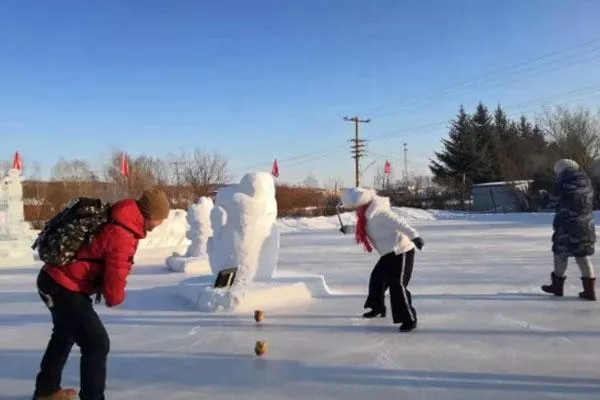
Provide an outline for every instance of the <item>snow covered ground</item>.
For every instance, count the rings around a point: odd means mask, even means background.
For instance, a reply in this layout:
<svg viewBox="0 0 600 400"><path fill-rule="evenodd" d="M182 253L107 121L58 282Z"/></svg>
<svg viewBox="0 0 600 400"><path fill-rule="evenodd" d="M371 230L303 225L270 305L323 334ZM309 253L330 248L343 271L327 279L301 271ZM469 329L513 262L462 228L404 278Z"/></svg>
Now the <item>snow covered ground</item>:
<svg viewBox="0 0 600 400"><path fill-rule="evenodd" d="M565 299L558 299L540 294L539 285L548 281L551 268L549 241L551 215L477 215L430 212L397 210L412 219L427 243L423 252L418 254L411 287L419 317L419 327L414 333L400 334L389 318L367 321L360 319L369 272L377 257L364 253L351 237L337 233L337 218L279 220L286 228L282 240L279 270L323 274L336 296L315 299L307 305L290 309L266 310L266 319L258 326L250 315L203 314L191 309L169 289L185 278L184 274L169 272L164 266L165 250L146 245L140 252L124 306L114 310L98 307L112 338L109 365L108 398L123 400L150 399L303 399L329 399L362 400L366 398L425 399L600 399L600 321L597 303L583 302L575 298L581 287L577 268L569 267ZM50 330L50 317L34 291L37 266L0 268L0 400L27 398ZM75 349L64 373L64 386L77 386L79 354ZM260 359L252 352L256 340L266 340L270 351Z"/></svg>

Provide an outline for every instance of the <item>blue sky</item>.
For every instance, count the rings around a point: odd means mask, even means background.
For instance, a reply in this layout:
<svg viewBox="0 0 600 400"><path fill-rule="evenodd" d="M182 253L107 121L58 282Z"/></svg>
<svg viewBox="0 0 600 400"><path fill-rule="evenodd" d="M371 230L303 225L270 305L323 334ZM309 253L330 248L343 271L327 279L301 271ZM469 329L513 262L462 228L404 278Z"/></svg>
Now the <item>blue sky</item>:
<svg viewBox="0 0 600 400"><path fill-rule="evenodd" d="M158 156L197 146L219 151L228 157L235 177L254 169L269 170L273 157L280 158L281 181L298 182L312 174L321 181L339 177L348 185L353 184L353 161L349 156L347 140L353 135L353 125L341 119L346 115L373 119L361 127L370 152L364 163L366 183L371 183L371 174L389 158L393 162L395 176L401 176L402 143L408 143L410 173L427 173L427 161L446 132L447 121L454 116L460 104L472 110L480 99L492 108L502 103L515 115L522 111L534 116L545 102L594 105L600 100L600 2L592 0L483 0L404 0L200 1L129 1L123 0L83 1L2 0L0 4L0 158L10 158L16 149L21 151L26 164L38 161L47 175L57 158L87 158L98 171L103 160L115 146L135 156L144 153ZM528 61L553 52L557 53L532 63Z"/></svg>

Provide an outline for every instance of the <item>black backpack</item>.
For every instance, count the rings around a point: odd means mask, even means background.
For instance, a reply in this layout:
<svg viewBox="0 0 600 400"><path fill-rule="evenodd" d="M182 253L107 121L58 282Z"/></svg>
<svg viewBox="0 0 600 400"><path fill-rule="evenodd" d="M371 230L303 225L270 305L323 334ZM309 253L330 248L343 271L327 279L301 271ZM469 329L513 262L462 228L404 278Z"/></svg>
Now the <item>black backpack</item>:
<svg viewBox="0 0 600 400"><path fill-rule="evenodd" d="M76 261L76 255L82 246L91 242L94 236L104 224L110 222L110 213L112 204L104 203L101 199L81 197L76 199L68 205L60 212L46 223L43 230L37 237L31 248L35 250L37 247L40 260L48 264L62 266Z"/></svg>

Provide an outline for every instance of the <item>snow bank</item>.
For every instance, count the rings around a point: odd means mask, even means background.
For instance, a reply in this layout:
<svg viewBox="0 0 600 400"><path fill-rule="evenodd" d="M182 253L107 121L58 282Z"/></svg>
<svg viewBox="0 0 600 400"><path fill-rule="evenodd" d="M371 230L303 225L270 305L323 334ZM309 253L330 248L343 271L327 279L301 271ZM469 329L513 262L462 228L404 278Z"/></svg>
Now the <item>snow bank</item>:
<svg viewBox="0 0 600 400"><path fill-rule="evenodd" d="M160 226L148 235L148 237L140 242L140 249L165 249L181 253L185 252L191 242L186 233L190 226L187 220L187 212L183 210L172 210L168 219ZM278 233L287 233L309 231L336 230L340 228L338 217L334 216L320 217L281 218L276 220ZM437 219L464 218L455 213L431 211L402 207L392 207L392 209L411 223L423 223ZM345 224L351 225L356 223L355 213L347 212L340 215ZM220 211L215 211L218 224L225 218ZM273 220L273 214L271 210L268 219L264 220L266 224ZM216 263L224 265L231 265L232 260ZM234 210L239 206L232 205ZM227 190L222 188L221 193Z"/></svg>
<svg viewBox="0 0 600 400"><path fill-rule="evenodd" d="M25 265L29 265L40 260L37 251L31 249L31 245L33 244L39 233L39 231L31 229L30 225L23 221L19 226L17 230L18 234L14 236L0 234L0 268L5 267L12 267Z"/></svg>
<svg viewBox="0 0 600 400"><path fill-rule="evenodd" d="M147 235L147 237L140 241L139 246L140 249L145 249L168 248L174 251L178 250L182 252L190 243L186 236L189 226L186 220L187 214L184 210L177 209L170 211L168 219Z"/></svg>
<svg viewBox="0 0 600 400"><path fill-rule="evenodd" d="M34 238L30 238L33 240L23 239L10 239L0 240L0 268L5 267L13 267L17 266L30 265L38 260L37 253L33 251L30 247L32 245Z"/></svg>
<svg viewBox="0 0 600 400"><path fill-rule="evenodd" d="M433 210L429 212L438 220L443 221L464 221L488 223L518 223L538 225L551 225L554 217L554 212L528 213L480 213L455 211ZM599 221L600 213L595 213L596 220Z"/></svg>
<svg viewBox="0 0 600 400"><path fill-rule="evenodd" d="M338 217L334 215L335 216L319 217L283 218L278 221L281 229L285 233L316 230L338 230L340 226ZM403 207L392 207L392 210L404 218L410 223L421 223L436 220L436 216L425 210ZM354 212L347 212L340 215L345 225L352 225L356 224L356 216Z"/></svg>

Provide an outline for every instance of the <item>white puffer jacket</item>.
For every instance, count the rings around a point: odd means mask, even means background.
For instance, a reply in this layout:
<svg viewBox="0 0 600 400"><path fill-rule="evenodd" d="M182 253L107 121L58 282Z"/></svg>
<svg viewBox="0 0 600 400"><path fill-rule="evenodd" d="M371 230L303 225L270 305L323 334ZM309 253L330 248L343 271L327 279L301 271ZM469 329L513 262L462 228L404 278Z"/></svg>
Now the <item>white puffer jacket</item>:
<svg viewBox="0 0 600 400"><path fill-rule="evenodd" d="M396 254L400 254L408 252L415 248L415 244L411 241L419 236L418 231L408 224L404 219L391 210L389 198L377 196L372 189L352 188L347 191L342 197L342 203L344 207L355 208L370 203L366 211L365 215L367 222L367 233L371 242L380 255L384 255L393 252Z"/></svg>

